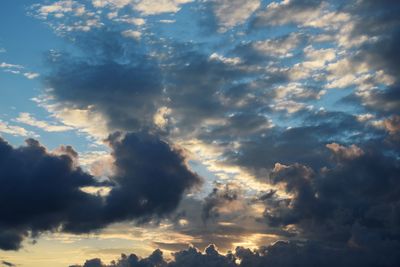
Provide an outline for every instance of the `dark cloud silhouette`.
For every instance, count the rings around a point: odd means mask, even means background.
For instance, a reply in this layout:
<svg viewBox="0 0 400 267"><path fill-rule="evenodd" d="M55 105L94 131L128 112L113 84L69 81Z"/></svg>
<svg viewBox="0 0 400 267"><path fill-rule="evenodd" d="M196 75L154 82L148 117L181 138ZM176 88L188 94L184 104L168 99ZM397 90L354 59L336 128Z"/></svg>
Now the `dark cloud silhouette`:
<svg viewBox="0 0 400 267"><path fill-rule="evenodd" d="M175 209L185 191L189 189L200 182L200 178L187 168L184 158L179 150L171 148L166 142L162 141L155 136L147 134L125 134L115 133L109 137L108 141L114 152L116 174L111 179L113 183L100 183L80 168L75 166L71 155L72 148L68 149L69 153L58 155L48 153L36 140L28 139L26 146L17 148L12 147L0 138L0 167L2 171L0 177L0 248L6 250L16 250L20 248L22 240L29 236L34 237L44 231L62 231L76 233L83 233L99 229L113 222L149 218L153 216L163 216ZM80 189L86 186L100 186L103 185L112 185L110 193L105 197L95 194L86 193Z"/></svg>
<svg viewBox="0 0 400 267"><path fill-rule="evenodd" d="M36 140L28 139L26 146L15 149L0 138L0 167L1 171L0 180L0 214L0 248L8 250L13 249L18 249L22 240L31 231L33 235L37 232L55 230L62 222L66 225L78 222L85 224L91 221L91 212L99 208L100 200L98 196L87 194L78 189L84 186L96 186L96 182L93 177L82 170L73 166L73 161L69 155L56 156L48 153Z"/></svg>
<svg viewBox="0 0 400 267"><path fill-rule="evenodd" d="M275 226L295 225L300 230L300 234L312 240L319 240L323 242L336 242L371 249L386 242L391 242L393 249L400 244L399 237L400 229L398 224L400 216L398 192L400 191L398 174L400 170L400 166L397 159L372 151L364 151L356 146L344 147L337 144L327 145L337 156L334 164L316 171L306 166L298 164L286 165L276 164L270 178L271 183L281 183L285 185L285 190L294 196L286 201L277 199L277 204L267 206L264 215L268 224ZM392 255L393 250L388 249L387 256ZM358 232L363 232L365 238Z"/></svg>
<svg viewBox="0 0 400 267"><path fill-rule="evenodd" d="M164 267L168 266L167 262L164 260L162 251L156 249L152 254L145 258L141 259L137 256L135 254L131 254L128 256L124 254L121 255L121 258L116 261L111 262L109 265L105 264L99 258L91 259L86 261L83 266L77 265L69 266L72 267L156 267L154 266L160 267Z"/></svg>
<svg viewBox="0 0 400 267"><path fill-rule="evenodd" d="M173 253L173 261L167 262L158 258L155 262L153 259L155 254L162 257L161 251L157 250L147 258L140 259L134 253L129 256L122 255L120 259L109 264L104 264L98 259L89 260L83 265L74 265L74 267L82 266L87 267L91 266L96 267L132 267L136 266L161 267L182 267L186 266L197 267L203 266L216 267L262 267L266 266L277 267L302 266L322 266L333 267L338 265L343 266L357 267L366 266L370 267L377 266L397 266L400 258L396 255L387 255L375 253L359 248L346 245L342 246L338 246L323 244L316 242L292 241L293 242L278 241L273 244L253 250L242 247L237 247L234 252L229 252L224 255L219 253L214 245L209 245L203 253L193 247Z"/></svg>
<svg viewBox="0 0 400 267"><path fill-rule="evenodd" d="M133 217L150 215L155 213L161 215L172 211L178 205L184 191L200 183L200 177L188 169L184 158L179 150L172 148L169 144L153 135L145 134L127 134L115 133L107 139L114 151L113 153L115 160L116 174L112 179L117 185L110 193L106 199L107 211L107 216L112 220L123 220Z"/></svg>

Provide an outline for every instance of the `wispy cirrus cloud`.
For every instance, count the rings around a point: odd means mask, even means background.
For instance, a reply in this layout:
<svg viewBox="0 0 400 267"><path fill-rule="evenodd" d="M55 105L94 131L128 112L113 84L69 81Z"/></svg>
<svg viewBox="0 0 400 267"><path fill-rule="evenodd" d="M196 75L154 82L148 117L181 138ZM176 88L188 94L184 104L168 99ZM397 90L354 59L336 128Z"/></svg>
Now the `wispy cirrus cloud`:
<svg viewBox="0 0 400 267"><path fill-rule="evenodd" d="M74 128L64 125L58 125L52 124L46 121L43 121L35 119L30 113L20 113L18 117L14 120L21 123L39 128L45 131L52 132L59 132L71 130Z"/></svg>

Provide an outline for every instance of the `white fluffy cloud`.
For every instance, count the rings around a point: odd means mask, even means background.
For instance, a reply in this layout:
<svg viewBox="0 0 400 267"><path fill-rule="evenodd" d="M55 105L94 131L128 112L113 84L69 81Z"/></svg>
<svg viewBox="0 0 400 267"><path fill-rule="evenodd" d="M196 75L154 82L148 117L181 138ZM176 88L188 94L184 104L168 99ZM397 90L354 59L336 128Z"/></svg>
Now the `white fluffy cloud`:
<svg viewBox="0 0 400 267"><path fill-rule="evenodd" d="M214 12L217 18L222 29L229 28L243 23L259 8L260 4L260 0L214 0Z"/></svg>

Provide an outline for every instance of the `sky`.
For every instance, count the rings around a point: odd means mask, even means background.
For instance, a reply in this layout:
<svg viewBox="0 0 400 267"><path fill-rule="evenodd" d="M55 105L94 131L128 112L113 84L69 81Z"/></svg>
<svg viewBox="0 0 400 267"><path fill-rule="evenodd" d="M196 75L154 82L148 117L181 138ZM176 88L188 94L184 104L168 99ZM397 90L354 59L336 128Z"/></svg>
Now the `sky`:
<svg viewBox="0 0 400 267"><path fill-rule="evenodd" d="M0 266L57 267L156 267L205 266L209 267L366 266L394 267L400 265L400 86L400 1L394 0L104 0L1 0L0 9Z"/></svg>

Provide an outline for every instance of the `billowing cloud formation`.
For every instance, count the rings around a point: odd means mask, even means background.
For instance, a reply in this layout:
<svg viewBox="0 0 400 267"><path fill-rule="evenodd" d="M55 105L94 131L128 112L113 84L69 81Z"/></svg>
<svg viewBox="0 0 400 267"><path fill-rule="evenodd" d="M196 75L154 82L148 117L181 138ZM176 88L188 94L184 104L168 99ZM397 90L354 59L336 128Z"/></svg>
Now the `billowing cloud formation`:
<svg viewBox="0 0 400 267"><path fill-rule="evenodd" d="M124 220L137 217L155 214L162 215L172 211L178 204L185 190L192 187L200 182L200 178L188 169L182 155L179 150L171 148L167 143L151 135L145 134L129 134L122 136L119 132L110 136L108 139L114 151L116 173L112 179L117 185L110 193L106 199L107 211L107 217L116 220Z"/></svg>
<svg viewBox="0 0 400 267"><path fill-rule="evenodd" d="M344 247L326 246L320 243L308 242L291 242L279 241L271 245L252 250L242 247L237 247L234 252L230 252L225 255L220 254L217 250L214 245L209 245L203 253L192 247L184 250L173 253L173 260L169 262L163 259L162 252L159 250L154 251L149 257L141 259L134 254L128 256L123 254L120 259L109 264L105 264L99 259L94 259L88 260L82 265L75 265L70 267L137 267L141 266L152 267L180 267L189 266L198 267L202 266L213 267L262 267L266 266L277 267L304 266L322 266L333 267L339 265L355 267L360 266L395 266L399 259L398 256L393 255L385 259L383 255L371 254L367 251L348 246Z"/></svg>
<svg viewBox="0 0 400 267"><path fill-rule="evenodd" d="M0 225L0 248L5 250L18 249L23 238L28 235L28 231L32 231L33 235L42 231L55 230L62 222L66 225L90 220L90 211L99 208L100 200L97 196L87 194L79 190L80 187L97 185L93 177L78 168L74 167L72 158L67 155L56 156L50 154L36 141L32 139L27 139L27 146L15 149L0 138L0 165L2 171L0 177L1 184Z"/></svg>
<svg viewBox="0 0 400 267"><path fill-rule="evenodd" d="M100 36L101 40L93 40L94 53L85 61L68 57L60 57L51 62L54 72L46 78L48 87L52 89L52 94L57 102L62 103L68 108L82 110L89 110L93 112L99 112L107 118L108 126L112 129L139 130L152 125L152 118L161 102L162 95L161 76L157 63L154 58L135 54L125 55L133 51L126 50L119 41L121 37L114 33L105 32ZM86 42L84 50L92 50ZM122 62L123 56L127 56L126 62Z"/></svg>
<svg viewBox="0 0 400 267"><path fill-rule="evenodd" d="M0 138L0 164L2 171L0 178L1 187L0 224L0 248L6 250L15 250L19 248L23 239L28 236L34 237L44 231L62 231L76 233L82 233L99 229L111 223L120 221L149 218L153 216L162 216L173 210L178 204L184 192L200 182L200 178L186 167L183 157L179 151L171 148L168 144L154 136L146 134L132 134L122 135L118 133L110 136L108 140L113 151L116 172L114 176L110 177L111 181L104 183L97 182L94 178L75 165L73 158L76 153L66 153L59 155L51 154L35 140L27 139L27 146L15 149ZM81 190L83 187L106 185L112 186L110 193L104 197L87 193Z"/></svg>
<svg viewBox="0 0 400 267"><path fill-rule="evenodd" d="M297 225L305 234L313 239L327 240L351 243L355 246L370 248L377 246L389 241L395 247L400 245L398 237L400 230L398 223L400 217L399 200L395 196L399 191L399 176L400 166L394 159L369 151L364 152L354 145L347 148L341 148L333 151L336 163L330 167L326 167L317 172L307 166L296 164L288 166L277 163L270 178L273 183L281 183L285 185L285 190L295 196L286 202L280 199L275 207L267 207L264 215L268 223L274 225ZM359 231L364 231L364 240L360 235ZM373 241L368 239L373 237L377 238Z"/></svg>

